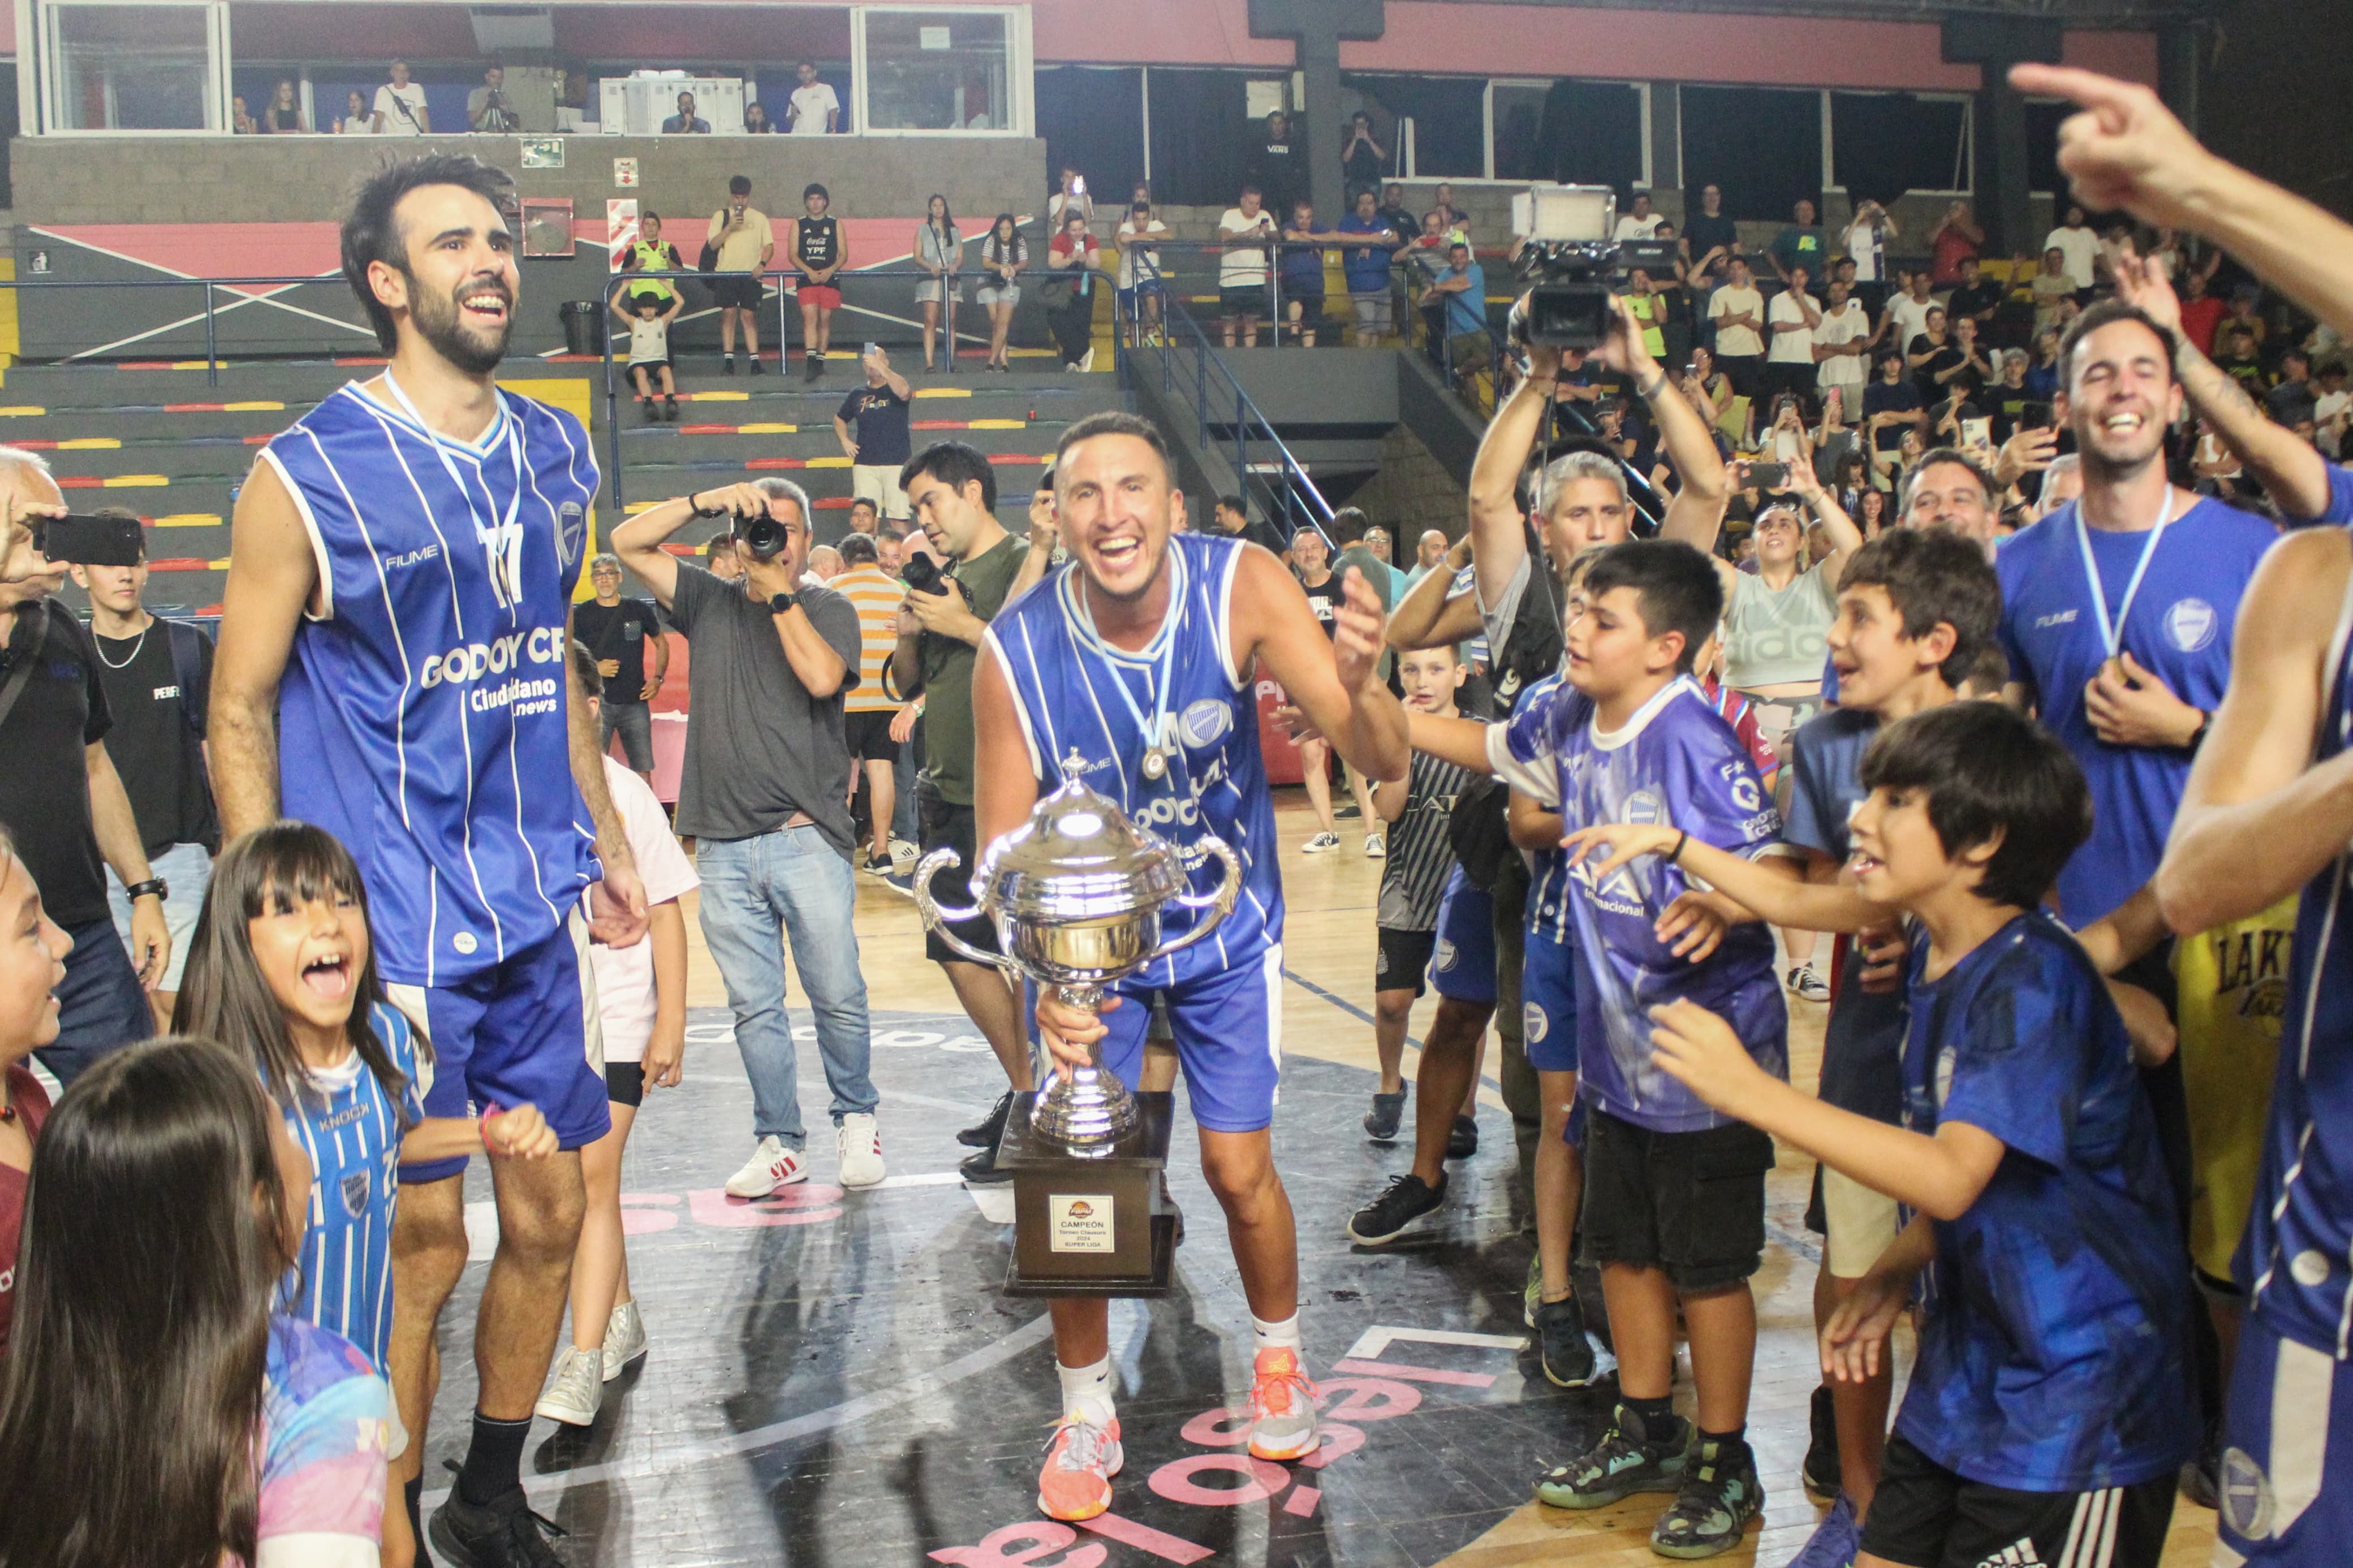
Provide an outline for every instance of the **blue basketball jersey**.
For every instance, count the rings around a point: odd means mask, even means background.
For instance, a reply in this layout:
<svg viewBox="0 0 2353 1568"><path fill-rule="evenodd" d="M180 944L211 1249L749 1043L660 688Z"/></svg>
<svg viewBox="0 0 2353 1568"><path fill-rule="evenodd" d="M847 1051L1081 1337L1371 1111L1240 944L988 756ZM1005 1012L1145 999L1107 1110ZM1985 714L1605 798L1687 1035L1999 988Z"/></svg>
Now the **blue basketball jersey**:
<svg viewBox="0 0 2353 1568"><path fill-rule="evenodd" d="M1662 1132L1704 1130L1737 1120L1715 1111L1651 1062L1650 1007L1687 998L1725 1018L1760 1067L1787 1078L1787 1019L1769 929L1754 921L1734 926L1711 957L1697 965L1677 956L1655 935L1655 921L1693 882L1682 869L1654 857L1638 859L1595 881L1596 857L1569 868L1567 901L1574 912L1582 1097L1620 1119ZM1541 795L1550 780L1570 830L1594 823L1671 823L1699 841L1750 858L1778 852L1779 818L1745 748L1694 680L1681 676L1662 688L1617 732L1598 731L1593 701L1565 684L1521 708L1533 721L1489 728L1489 760L1505 781Z"/></svg>
<svg viewBox="0 0 2353 1568"><path fill-rule="evenodd" d="M1245 542L1181 532L1169 537L1165 569L1171 576L1168 613L1150 645L1133 654L1100 638L1081 597L1079 570L1066 565L997 615L986 640L1008 685L1041 793L1060 786L1065 763L1074 758L1087 784L1116 802L1131 819L1184 851L1195 893L1214 891L1224 868L1194 847L1207 836L1223 840L1240 859L1244 877L1236 907L1211 935L1129 977L1119 989L1152 992L1253 962L1282 939L1283 911L1272 808L1260 746L1255 682L1229 665L1229 603ZM1164 942L1188 931L1201 916L1169 904L1160 914ZM1146 773L1144 759L1157 737L1164 769L1156 780Z"/></svg>
<svg viewBox="0 0 2353 1568"><path fill-rule="evenodd" d="M2303 891L2291 952L2286 1003L2257 1188L2233 1272L2252 1295L2254 1311L2284 1337L2343 1360L2353 1359L2353 909L2347 908L2353 850L2343 850ZM2331 647L2327 697L2315 753L2316 764L2341 754L2353 736L2353 591Z"/></svg>
<svg viewBox="0 0 2353 1568"><path fill-rule="evenodd" d="M290 1290L289 1312L347 1338L370 1358L379 1374L386 1374L386 1348L391 1321L390 1234L397 1194L396 1167L404 1127L422 1120L424 1092L414 1031L406 1016L387 1004L375 1004L369 1020L396 1070L406 1079L397 1105L356 1053L333 1073L312 1073L292 1105L281 1107L290 1132L305 1150L314 1169L308 1219Z"/></svg>
<svg viewBox="0 0 2353 1568"><path fill-rule="evenodd" d="M1564 852L1554 847L1529 852L1531 881L1525 907L1525 928L1528 933L1544 937L1559 945L1574 942L1574 909L1567 893L1569 879ZM1514 750L1533 754L1546 744L1539 736L1551 721L1551 710L1564 678L1555 673L1525 689L1506 726L1520 731ZM1527 787L1544 780L1540 772L1531 772L1525 779L1512 781L1555 812L1560 809L1556 778L1539 790Z"/></svg>
<svg viewBox="0 0 2353 1568"><path fill-rule="evenodd" d="M566 689L566 618L599 479L583 426L571 416L502 391L493 426L473 444L436 436L415 419L348 384L273 439L263 454L297 502L319 562L320 597L300 629L279 700L281 809L333 833L355 856L368 892L379 964L387 983L446 986L532 947L560 926L593 874L593 826L570 772Z"/></svg>

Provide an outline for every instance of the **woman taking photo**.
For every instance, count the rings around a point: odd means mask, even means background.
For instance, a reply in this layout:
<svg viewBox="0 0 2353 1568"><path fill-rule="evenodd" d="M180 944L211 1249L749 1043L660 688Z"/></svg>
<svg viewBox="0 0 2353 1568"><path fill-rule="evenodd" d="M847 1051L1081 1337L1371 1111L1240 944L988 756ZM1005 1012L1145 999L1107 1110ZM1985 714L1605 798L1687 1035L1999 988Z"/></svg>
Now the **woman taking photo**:
<svg viewBox="0 0 2353 1568"><path fill-rule="evenodd" d="M915 262L927 276L917 284L916 296L923 318L924 366L927 373L934 370L934 343L944 340L946 354L952 364L954 351L952 317L944 310L951 290L960 292L961 237L944 195L935 194L928 198L926 217L917 232L913 252ZM947 339L941 339L943 315L948 315Z"/></svg>
<svg viewBox="0 0 2353 1568"><path fill-rule="evenodd" d="M4 1265L18 1256L18 1237L34 1145L49 1109L47 1096L24 1061L35 1049L55 1041L59 1030L59 1005L53 992L65 979L64 961L72 945L70 937L46 914L31 872L17 857L5 829L0 829L0 1366L5 1366L17 1271Z"/></svg>
<svg viewBox="0 0 2353 1568"><path fill-rule="evenodd" d="M378 1562L389 1425L387 1388L357 1349L331 1331L273 1312L304 1223L311 1173L250 1067L216 1044L171 1037L102 1058L58 1104L36 1148L23 1237L15 1342L0 1374L0 1563L9 1568L370 1568Z"/></svg>
<svg viewBox="0 0 2353 1568"><path fill-rule="evenodd" d="M1820 684L1827 659L1827 633L1837 614L1836 584L1862 539L1855 525L1820 483L1808 462L1788 466L1789 493L1767 499L1753 527L1757 571L1752 574L1715 561L1726 600L1723 636L1724 683L1747 699L1763 738L1787 770L1790 735L1821 709ZM1785 929L1782 935L1792 967L1786 979L1787 987L1807 1001L1828 1002L1830 988L1811 965L1816 934ZM1829 533L1831 549L1818 564L1808 566L1806 520L1800 510L1810 511Z"/></svg>
<svg viewBox="0 0 2353 1568"><path fill-rule="evenodd" d="M1014 311L1021 294L1018 276L1030 260L1026 240L1020 236L1014 215L1001 212L994 222L988 237L983 242L980 257L984 279L976 290L976 300L987 308L991 324L991 343L986 369L1008 373L1008 340Z"/></svg>

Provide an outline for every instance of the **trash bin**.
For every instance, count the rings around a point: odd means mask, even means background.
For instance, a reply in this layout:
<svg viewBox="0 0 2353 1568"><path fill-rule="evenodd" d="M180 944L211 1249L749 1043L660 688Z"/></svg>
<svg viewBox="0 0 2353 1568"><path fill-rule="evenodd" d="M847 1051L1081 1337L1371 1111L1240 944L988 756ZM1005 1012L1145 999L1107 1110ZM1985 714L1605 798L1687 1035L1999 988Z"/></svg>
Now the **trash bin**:
<svg viewBox="0 0 2353 1568"><path fill-rule="evenodd" d="M559 312L568 353L576 355L601 356L605 348L599 331L600 306L594 300L572 300L560 305Z"/></svg>

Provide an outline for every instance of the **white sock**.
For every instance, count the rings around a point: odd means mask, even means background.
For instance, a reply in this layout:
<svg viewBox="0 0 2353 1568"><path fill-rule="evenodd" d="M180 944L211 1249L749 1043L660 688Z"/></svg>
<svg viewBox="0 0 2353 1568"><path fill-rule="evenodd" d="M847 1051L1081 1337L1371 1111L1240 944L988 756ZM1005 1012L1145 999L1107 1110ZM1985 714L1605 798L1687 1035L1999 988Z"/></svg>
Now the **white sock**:
<svg viewBox="0 0 2353 1568"><path fill-rule="evenodd" d="M1108 1426L1115 1415L1113 1394L1112 1363L1108 1355L1090 1366L1074 1368L1057 1363L1064 1416L1084 1415L1097 1425Z"/></svg>
<svg viewBox="0 0 2353 1568"><path fill-rule="evenodd" d="M1279 1348L1291 1350L1297 1358L1302 1351L1298 1315L1295 1311L1292 1316L1278 1322L1268 1322L1252 1316L1251 1322L1254 1339L1254 1352Z"/></svg>

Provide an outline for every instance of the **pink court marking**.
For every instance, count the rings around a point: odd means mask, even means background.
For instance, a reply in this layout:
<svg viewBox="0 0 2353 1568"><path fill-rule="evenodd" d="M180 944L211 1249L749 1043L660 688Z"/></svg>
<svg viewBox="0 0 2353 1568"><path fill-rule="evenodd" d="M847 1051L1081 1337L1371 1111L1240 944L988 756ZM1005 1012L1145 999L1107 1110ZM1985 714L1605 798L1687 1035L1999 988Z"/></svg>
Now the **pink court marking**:
<svg viewBox="0 0 2353 1568"><path fill-rule="evenodd" d="M1320 1499L1320 1490L1314 1487L1300 1485L1294 1487L1284 1503L1284 1511L1293 1515L1303 1518L1313 1514Z"/></svg>
<svg viewBox="0 0 2353 1568"><path fill-rule="evenodd" d="M1213 1556L1211 1550L1109 1511L1082 1522L1082 1528L1119 1542L1150 1553L1170 1563L1188 1565Z"/></svg>
<svg viewBox="0 0 2353 1568"><path fill-rule="evenodd" d="M1408 1381L1485 1389L1492 1386L1495 1380L1493 1375L1413 1366L1386 1362L1372 1362L1343 1359L1334 1364L1334 1370L1345 1373L1373 1375Z"/></svg>

